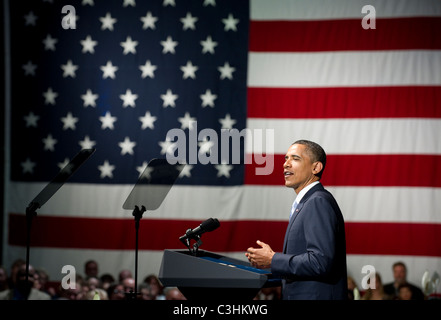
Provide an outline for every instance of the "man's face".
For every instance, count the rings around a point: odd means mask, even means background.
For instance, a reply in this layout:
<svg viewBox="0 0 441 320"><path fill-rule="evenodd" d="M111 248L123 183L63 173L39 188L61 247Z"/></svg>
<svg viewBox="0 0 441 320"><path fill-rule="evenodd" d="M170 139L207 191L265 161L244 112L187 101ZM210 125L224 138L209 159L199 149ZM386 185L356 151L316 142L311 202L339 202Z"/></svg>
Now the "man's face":
<svg viewBox="0 0 441 320"><path fill-rule="evenodd" d="M314 175L314 170L317 170L317 166L320 163L316 162L312 163L311 159L306 151L306 146L301 144L292 144L288 150L285 156L284 170L285 186L287 187L294 188L295 192L298 193L306 186L312 182L313 182L319 179Z"/></svg>
<svg viewBox="0 0 441 320"><path fill-rule="evenodd" d="M393 270L393 274L395 281L399 283L403 283L406 282L406 272L405 267L397 265L399 266L395 266Z"/></svg>
<svg viewBox="0 0 441 320"><path fill-rule="evenodd" d="M91 262L87 264L85 270L86 275L90 277L97 277L98 275L98 265L95 263Z"/></svg>

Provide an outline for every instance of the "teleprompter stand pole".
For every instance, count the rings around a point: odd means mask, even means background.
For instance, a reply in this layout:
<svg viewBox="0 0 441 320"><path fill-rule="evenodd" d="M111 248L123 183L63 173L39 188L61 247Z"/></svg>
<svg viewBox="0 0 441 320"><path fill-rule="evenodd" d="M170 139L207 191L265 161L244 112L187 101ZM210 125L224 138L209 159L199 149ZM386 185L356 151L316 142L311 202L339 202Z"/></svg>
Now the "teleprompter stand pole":
<svg viewBox="0 0 441 320"><path fill-rule="evenodd" d="M140 210L139 206L135 205L135 208L132 213L135 219L135 288L134 292L132 289L129 293L126 293L126 299L130 300L135 299L137 299L137 295L140 294L137 292L138 274L138 248L139 228L139 224L143 214L146 210L145 206L141 206Z"/></svg>
<svg viewBox="0 0 441 320"><path fill-rule="evenodd" d="M95 152L95 149L81 149L68 164L63 167L60 171L42 191L30 202L26 208L26 225L27 229L26 231L27 235L26 244L26 280L29 284L29 270L30 264L29 264L31 228L33 218L36 217L36 210L46 203L83 163Z"/></svg>
<svg viewBox="0 0 441 320"><path fill-rule="evenodd" d="M30 239L32 222L33 218L37 215L36 210L40 207L38 203L34 202L31 202L26 209L26 225L27 229L26 248L26 283L30 283L28 282L29 276L29 264L30 258L29 260L30 252Z"/></svg>

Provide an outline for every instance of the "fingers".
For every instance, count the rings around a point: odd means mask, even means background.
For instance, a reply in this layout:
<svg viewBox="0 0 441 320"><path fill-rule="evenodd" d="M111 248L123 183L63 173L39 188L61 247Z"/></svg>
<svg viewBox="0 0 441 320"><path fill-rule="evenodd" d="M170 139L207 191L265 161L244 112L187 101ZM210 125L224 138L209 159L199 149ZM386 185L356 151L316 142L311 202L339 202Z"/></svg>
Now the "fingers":
<svg viewBox="0 0 441 320"><path fill-rule="evenodd" d="M259 240L256 241L256 242L259 246L263 247L268 246L267 244Z"/></svg>
<svg viewBox="0 0 441 320"><path fill-rule="evenodd" d="M264 247L269 245L259 240L256 241L256 242L259 246L263 248ZM258 249L251 247L247 249L247 253L248 252L254 253L257 249L258 251Z"/></svg>
<svg viewBox="0 0 441 320"><path fill-rule="evenodd" d="M245 254L245 255L248 259L251 263L252 256L251 258L252 253L256 252L255 251L255 249L251 247L249 248L248 248L246 253Z"/></svg>
<svg viewBox="0 0 441 320"><path fill-rule="evenodd" d="M255 241L259 247L260 248L257 248L249 247L245 253L245 255L253 267L260 268L266 268L271 265L272 256L275 254L269 245L259 240Z"/></svg>

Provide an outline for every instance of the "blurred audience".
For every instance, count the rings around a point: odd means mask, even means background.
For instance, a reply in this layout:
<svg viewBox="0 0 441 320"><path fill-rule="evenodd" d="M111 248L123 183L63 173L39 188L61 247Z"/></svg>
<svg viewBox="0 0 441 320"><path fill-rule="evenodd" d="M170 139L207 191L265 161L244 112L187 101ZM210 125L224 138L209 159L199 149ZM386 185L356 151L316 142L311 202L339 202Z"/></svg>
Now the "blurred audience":
<svg viewBox="0 0 441 320"><path fill-rule="evenodd" d="M407 281L407 267L403 262L399 261L393 264L392 268L394 281L390 283L385 284L384 287L385 292L393 298L391 299L399 299L399 289L402 284L407 284L412 292L412 300L424 300L425 298L423 291L415 285Z"/></svg>
<svg viewBox="0 0 441 320"><path fill-rule="evenodd" d="M351 300L359 300L360 298L360 290L359 290L355 280L350 276L347 277L348 285L348 299Z"/></svg>
<svg viewBox="0 0 441 320"><path fill-rule="evenodd" d="M149 274L144 280L144 282L150 285L152 297L153 297L153 300L165 300L164 289L163 285L162 284L157 276L153 274Z"/></svg>
<svg viewBox="0 0 441 320"><path fill-rule="evenodd" d="M0 300L51 300L51 296L43 291L39 290L40 286L36 278L36 273L34 267L31 265L28 266L28 271L25 264L20 264L17 269L14 273L14 278L13 280L14 286L8 289L4 290L0 292Z"/></svg>
<svg viewBox="0 0 441 320"><path fill-rule="evenodd" d="M371 286L370 282L368 281L369 288L367 289L361 299L362 300L391 300L392 297L384 292L384 290L381 276L377 271L375 274L375 286Z"/></svg>
<svg viewBox="0 0 441 320"><path fill-rule="evenodd" d="M135 281L129 269L123 269L118 273L116 278L110 273L99 275L98 262L93 259L87 260L84 265L84 275L76 273L75 283L64 284L65 288L59 282L50 282L48 273L42 268L35 269L29 265L28 281L26 281L26 262L22 259L18 259L11 264L9 275L7 268L0 266L0 300L125 300L129 299L148 300L187 300L178 287L164 287L156 274L148 274L138 286L135 293ZM357 283L353 277L348 276L348 300L417 300L428 299L419 287L407 281L407 268L403 262L397 262L392 265L394 281L387 284L382 284L382 279L378 270L375 275L375 288L369 288L365 290L359 290ZM253 300L282 300L280 286L261 288Z"/></svg>

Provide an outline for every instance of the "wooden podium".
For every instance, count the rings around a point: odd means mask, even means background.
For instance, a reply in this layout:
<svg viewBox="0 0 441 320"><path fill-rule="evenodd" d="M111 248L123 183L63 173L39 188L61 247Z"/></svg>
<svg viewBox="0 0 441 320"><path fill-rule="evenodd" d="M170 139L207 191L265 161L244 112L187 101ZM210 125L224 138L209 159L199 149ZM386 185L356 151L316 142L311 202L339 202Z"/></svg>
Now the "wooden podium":
<svg viewBox="0 0 441 320"><path fill-rule="evenodd" d="M247 261L231 258L207 251L201 250L197 251L196 255L187 250L167 250L164 250L164 252L158 277L164 286L176 286L181 291L188 300L211 301L215 301L220 299L227 300L252 300L262 287L271 287L280 285L280 279L273 278L269 269L258 269L251 266Z"/></svg>

